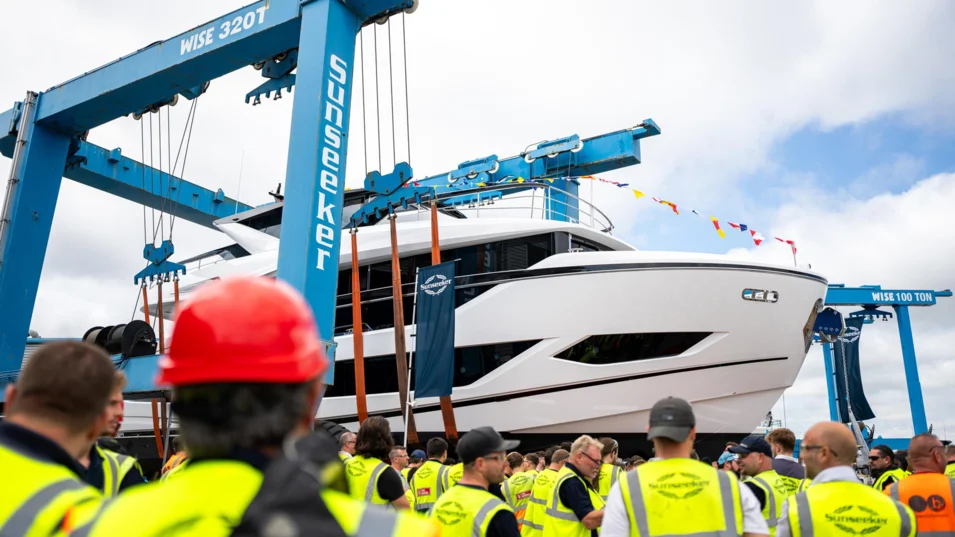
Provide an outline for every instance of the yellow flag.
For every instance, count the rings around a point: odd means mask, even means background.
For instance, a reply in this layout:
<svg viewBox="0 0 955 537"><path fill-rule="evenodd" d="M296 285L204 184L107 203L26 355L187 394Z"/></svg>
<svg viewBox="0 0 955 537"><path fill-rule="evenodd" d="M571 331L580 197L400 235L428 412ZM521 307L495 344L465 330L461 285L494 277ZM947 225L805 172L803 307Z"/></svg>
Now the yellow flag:
<svg viewBox="0 0 955 537"><path fill-rule="evenodd" d="M523 183L525 181L523 177L518 177L517 182L519 183Z"/></svg>
<svg viewBox="0 0 955 537"><path fill-rule="evenodd" d="M636 198L636 199L640 199L640 198L645 196L645 194L637 190L634 189L632 190Z"/></svg>
<svg viewBox="0 0 955 537"><path fill-rule="evenodd" d="M720 227L718 219L715 217L710 217L713 224L717 232L721 238L725 238L725 234L724 232Z"/></svg>

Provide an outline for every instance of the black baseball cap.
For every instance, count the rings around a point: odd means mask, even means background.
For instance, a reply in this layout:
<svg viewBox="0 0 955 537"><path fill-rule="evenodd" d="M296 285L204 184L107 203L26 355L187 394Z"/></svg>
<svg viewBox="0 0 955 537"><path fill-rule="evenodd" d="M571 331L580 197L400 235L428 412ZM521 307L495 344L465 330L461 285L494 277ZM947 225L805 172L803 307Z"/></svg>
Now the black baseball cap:
<svg viewBox="0 0 955 537"><path fill-rule="evenodd" d="M690 432L695 425L695 418L692 408L688 402L682 399L674 397L668 397L655 403L650 412L649 422L648 439L658 438L666 438L678 442L682 442L686 440Z"/></svg>
<svg viewBox="0 0 955 537"><path fill-rule="evenodd" d="M772 452L771 447L764 437L759 435L750 435L743 439L739 445L730 447L729 450L730 452L742 455L746 455L750 453L761 453L772 458Z"/></svg>
<svg viewBox="0 0 955 537"><path fill-rule="evenodd" d="M471 430L460 438L455 451L456 451L463 464L468 464L474 462L477 458L486 456L492 453L512 450L518 446L520 442L516 440L506 440L496 431L490 427L480 427Z"/></svg>

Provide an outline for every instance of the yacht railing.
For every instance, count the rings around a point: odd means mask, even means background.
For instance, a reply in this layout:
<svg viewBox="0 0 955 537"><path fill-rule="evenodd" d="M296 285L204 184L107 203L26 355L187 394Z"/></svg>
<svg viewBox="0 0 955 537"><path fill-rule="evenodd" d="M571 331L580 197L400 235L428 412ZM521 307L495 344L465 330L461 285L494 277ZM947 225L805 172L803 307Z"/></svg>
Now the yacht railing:
<svg viewBox="0 0 955 537"><path fill-rule="evenodd" d="M455 191L445 194L439 193L436 199L440 201L461 197L475 196L476 199L438 208L438 212L455 217L459 212L469 218L480 218L482 214L487 218L508 218L510 213L513 217L567 221L587 226L605 233L610 233L614 227L609 217L590 202L575 195L548 182L526 182L522 183L507 183L478 189ZM419 221L431 209L426 205L413 207L408 209L417 211ZM559 198L566 196L568 201Z"/></svg>

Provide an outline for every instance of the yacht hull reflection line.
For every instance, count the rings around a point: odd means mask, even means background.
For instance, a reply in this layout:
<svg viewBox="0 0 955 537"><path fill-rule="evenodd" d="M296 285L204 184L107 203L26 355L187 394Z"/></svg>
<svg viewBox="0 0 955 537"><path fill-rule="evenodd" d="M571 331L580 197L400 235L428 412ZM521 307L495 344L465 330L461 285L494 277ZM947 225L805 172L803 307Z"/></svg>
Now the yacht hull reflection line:
<svg viewBox="0 0 955 537"><path fill-rule="evenodd" d="M546 220L441 218L441 246L445 260L458 259L455 384L452 399L460 432L488 424L513 437L570 439L580 434L644 435L650 407L660 398L677 395L693 403L700 434L743 438L758 424L795 379L807 354L807 324L817 302L825 297L827 280L813 271L705 254L640 251L608 234L581 224ZM394 374L388 226L362 227L358 237L362 292L368 412L389 418L393 432L403 431L395 380L384 378ZM183 303L201 284L232 274L274 275L277 258L277 228L255 229L255 222L233 218L218 227L237 242L228 256L217 250L197 258L202 268L190 270L180 283ZM336 335L336 381L324 398L317 417L358 430L354 390L350 298L350 243L342 244ZM401 259L411 267L402 282L414 282L414 265L430 264L430 223L413 212L399 216L398 233ZM438 398L415 400L416 424L423 438L441 435L443 425ZM151 430L148 403L128 405L124 431ZM410 320L412 283L405 283L406 319ZM406 327L408 349L413 349L414 324Z"/></svg>

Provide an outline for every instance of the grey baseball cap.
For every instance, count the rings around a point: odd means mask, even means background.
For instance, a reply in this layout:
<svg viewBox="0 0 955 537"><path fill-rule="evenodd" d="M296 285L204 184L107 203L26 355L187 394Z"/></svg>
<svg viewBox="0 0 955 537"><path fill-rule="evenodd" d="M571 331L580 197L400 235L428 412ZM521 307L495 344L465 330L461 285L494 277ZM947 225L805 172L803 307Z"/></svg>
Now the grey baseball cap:
<svg viewBox="0 0 955 537"><path fill-rule="evenodd" d="M692 408L688 402L682 399L673 397L668 397L655 403L650 412L649 423L648 439L658 438L666 438L678 442L684 442L695 425L695 418Z"/></svg>

